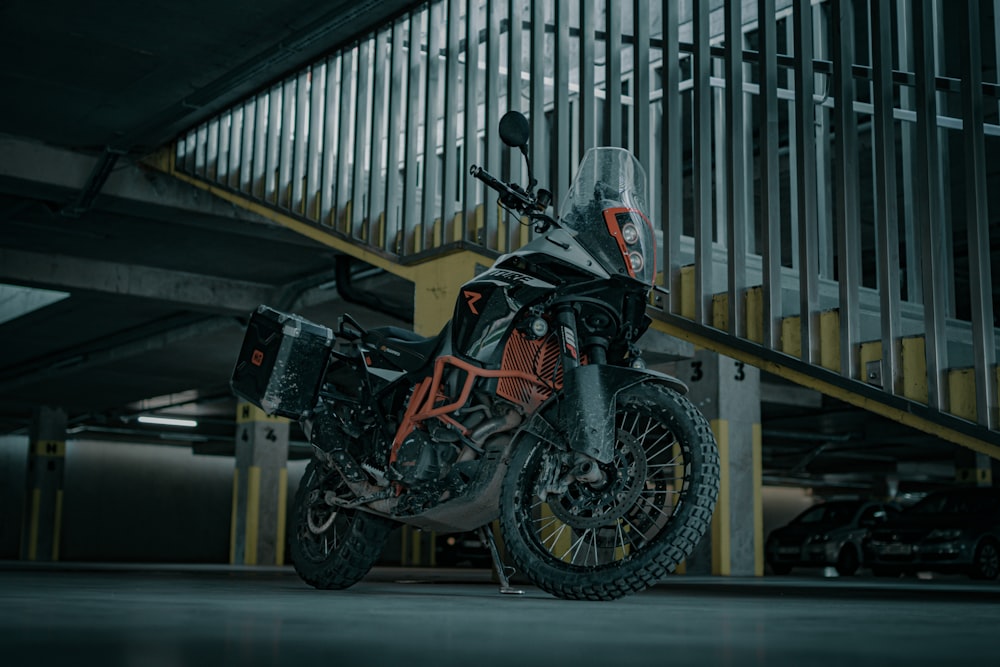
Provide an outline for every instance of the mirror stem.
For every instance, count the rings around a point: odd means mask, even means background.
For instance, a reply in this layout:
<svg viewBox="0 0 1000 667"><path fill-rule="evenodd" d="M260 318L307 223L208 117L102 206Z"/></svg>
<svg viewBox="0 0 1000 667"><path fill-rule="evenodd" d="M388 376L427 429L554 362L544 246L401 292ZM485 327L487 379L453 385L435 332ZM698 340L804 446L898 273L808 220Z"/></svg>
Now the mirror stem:
<svg viewBox="0 0 1000 667"><path fill-rule="evenodd" d="M519 149L524 157L527 167L529 182L527 192L532 193L538 181L534 178L530 159L526 148L523 144Z"/></svg>

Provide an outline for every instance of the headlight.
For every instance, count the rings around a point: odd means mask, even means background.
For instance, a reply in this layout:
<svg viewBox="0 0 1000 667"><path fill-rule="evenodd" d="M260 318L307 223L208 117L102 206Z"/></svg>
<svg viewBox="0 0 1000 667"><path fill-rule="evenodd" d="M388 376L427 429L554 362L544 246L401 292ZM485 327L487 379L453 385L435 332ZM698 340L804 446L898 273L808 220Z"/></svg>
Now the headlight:
<svg viewBox="0 0 1000 667"><path fill-rule="evenodd" d="M634 245L639 239L639 232L635 225L631 223L627 223L621 227L622 237L625 242L629 245Z"/></svg>
<svg viewBox="0 0 1000 667"><path fill-rule="evenodd" d="M631 268L632 268L633 272L637 272L641 270L644 264L643 258L641 254L637 252L633 252L628 255Z"/></svg>
<svg viewBox="0 0 1000 667"><path fill-rule="evenodd" d="M951 540L960 538L962 535L962 529L935 529L928 534L927 539L942 540Z"/></svg>

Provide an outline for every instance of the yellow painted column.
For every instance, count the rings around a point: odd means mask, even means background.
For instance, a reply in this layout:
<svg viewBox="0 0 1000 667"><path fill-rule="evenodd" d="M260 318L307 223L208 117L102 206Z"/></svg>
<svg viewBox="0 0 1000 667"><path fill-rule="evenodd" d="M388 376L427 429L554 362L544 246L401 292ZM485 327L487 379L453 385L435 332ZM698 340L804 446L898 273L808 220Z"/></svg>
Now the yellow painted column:
<svg viewBox="0 0 1000 667"><path fill-rule="evenodd" d="M288 419L268 416L260 408L241 401L237 406L236 458L234 472L230 534L230 563L250 565L282 565L284 560L287 502L287 467L289 432Z"/></svg>
<svg viewBox="0 0 1000 667"><path fill-rule="evenodd" d="M63 503L63 487L66 447L66 413L60 409L44 407L37 410L32 423L29 441L26 492L27 496L22 525L21 546L21 559L31 561L58 561L60 556L60 545Z"/></svg>
<svg viewBox="0 0 1000 667"><path fill-rule="evenodd" d="M678 377L690 387L688 397L708 419L718 444L720 461L720 491L710 530L685 563L683 571L688 574L712 574L722 576L762 576L764 571L761 486L762 482L759 370L746 364L700 348L691 359L664 365L663 370Z"/></svg>

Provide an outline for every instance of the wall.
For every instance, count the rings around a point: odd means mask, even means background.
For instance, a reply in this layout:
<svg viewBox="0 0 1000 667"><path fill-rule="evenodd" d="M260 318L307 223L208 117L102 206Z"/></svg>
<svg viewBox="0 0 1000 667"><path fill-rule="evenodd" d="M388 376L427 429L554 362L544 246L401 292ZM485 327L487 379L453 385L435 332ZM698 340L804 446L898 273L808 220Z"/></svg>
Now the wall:
<svg viewBox="0 0 1000 667"><path fill-rule="evenodd" d="M230 457L196 456L183 447L70 440L67 445L60 561L207 563L228 563L234 460ZM28 439L6 437L0 441L0 559L18 559L23 508ZM289 465L289 501L293 497L306 462L293 460Z"/></svg>

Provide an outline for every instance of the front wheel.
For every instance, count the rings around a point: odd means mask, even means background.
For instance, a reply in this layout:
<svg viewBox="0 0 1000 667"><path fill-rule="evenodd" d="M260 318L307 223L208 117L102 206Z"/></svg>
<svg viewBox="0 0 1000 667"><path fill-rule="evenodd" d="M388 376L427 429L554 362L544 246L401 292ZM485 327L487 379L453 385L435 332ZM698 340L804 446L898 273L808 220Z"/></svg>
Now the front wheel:
<svg viewBox="0 0 1000 667"><path fill-rule="evenodd" d="M327 589L341 589L349 587L364 577L380 556L386 541L395 524L390 520L356 510L332 506L326 502L326 491L332 491L339 495L347 489L339 472L324 465L314 459L307 466L294 501L293 512L293 535L290 546L292 560L296 571L303 580L316 588Z"/></svg>
<svg viewBox="0 0 1000 667"><path fill-rule="evenodd" d="M717 445L707 422L689 400L672 390L658 385L637 385L618 394L615 419L616 443L612 462L600 465L600 480L573 480L564 492L553 492L546 482L569 474L564 453L542 442L516 449L502 491L500 526L510 558L538 587L558 597L570 599L609 600L646 589L663 578L690 554L707 530L718 497L720 471Z"/></svg>

